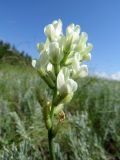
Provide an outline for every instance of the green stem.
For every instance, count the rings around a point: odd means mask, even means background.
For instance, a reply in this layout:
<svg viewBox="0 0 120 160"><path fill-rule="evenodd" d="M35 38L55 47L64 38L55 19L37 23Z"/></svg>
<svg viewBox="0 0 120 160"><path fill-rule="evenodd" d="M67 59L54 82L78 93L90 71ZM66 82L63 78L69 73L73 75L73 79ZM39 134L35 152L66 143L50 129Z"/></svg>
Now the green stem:
<svg viewBox="0 0 120 160"><path fill-rule="evenodd" d="M59 72L60 68L60 65L56 64L54 64L54 68L56 77L56 79Z"/></svg>
<svg viewBox="0 0 120 160"><path fill-rule="evenodd" d="M56 134L54 132L53 134L54 131L53 130L54 126L53 128L54 123L53 118L54 120L54 106L55 108L54 102L56 98L57 94L57 76L59 72L60 68L60 65L56 64L54 64L55 78L56 78L55 81L55 87L53 89L53 93L52 104L50 113L50 117L52 124L51 128L48 129L48 138L49 148L50 156L50 160L56 160L55 156L54 145L53 139L54 139Z"/></svg>
<svg viewBox="0 0 120 160"><path fill-rule="evenodd" d="M64 57L60 63L60 67L64 66L67 59L70 53L69 49L68 51L65 51L64 53Z"/></svg>
<svg viewBox="0 0 120 160"><path fill-rule="evenodd" d="M53 138L54 138L52 134L52 128L48 130L48 136L49 148L50 156L50 160L55 160L56 159L55 156L54 145Z"/></svg>
<svg viewBox="0 0 120 160"><path fill-rule="evenodd" d="M50 115L51 120L52 124L52 126L48 131L48 138L49 148L50 156L50 160L55 160L56 158L55 157L54 144L53 140L55 136L54 134L53 136L53 120L54 116L53 118L54 112L54 103L53 105L54 99L55 99L57 94L57 91L56 86L53 92L55 92L53 94L52 105Z"/></svg>

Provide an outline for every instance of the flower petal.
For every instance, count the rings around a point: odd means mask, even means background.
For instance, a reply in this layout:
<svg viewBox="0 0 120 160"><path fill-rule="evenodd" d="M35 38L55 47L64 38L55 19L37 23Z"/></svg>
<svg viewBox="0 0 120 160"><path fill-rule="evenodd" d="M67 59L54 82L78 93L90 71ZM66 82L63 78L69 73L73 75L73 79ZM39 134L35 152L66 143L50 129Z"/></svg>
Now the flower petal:
<svg viewBox="0 0 120 160"><path fill-rule="evenodd" d="M47 67L47 71L52 71L53 69L53 65L50 63L48 63Z"/></svg>
<svg viewBox="0 0 120 160"><path fill-rule="evenodd" d="M44 31L45 34L51 41L52 35L54 32L54 28L52 24L48 24L50 25L45 26Z"/></svg>
<svg viewBox="0 0 120 160"><path fill-rule="evenodd" d="M68 79L67 82L68 93L71 93L76 91L78 86L76 82L72 79Z"/></svg>
<svg viewBox="0 0 120 160"><path fill-rule="evenodd" d="M60 70L60 71L57 77L57 86L58 90L62 90L61 89L65 84L65 80L63 70Z"/></svg>

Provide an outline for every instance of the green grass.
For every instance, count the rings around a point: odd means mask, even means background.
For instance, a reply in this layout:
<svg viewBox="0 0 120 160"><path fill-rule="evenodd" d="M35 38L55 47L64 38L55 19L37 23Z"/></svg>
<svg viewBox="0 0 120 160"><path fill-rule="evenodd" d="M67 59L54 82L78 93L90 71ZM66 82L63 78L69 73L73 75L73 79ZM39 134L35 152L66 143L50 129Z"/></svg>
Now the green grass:
<svg viewBox="0 0 120 160"><path fill-rule="evenodd" d="M55 140L56 150L56 154L57 160L120 160L120 92L120 82L114 81L110 81L94 77L78 80L79 86L78 90L75 94L73 99L70 104L66 105L65 110L66 118ZM28 67L27 68L23 67L8 65L0 65L0 160L47 160L49 156L48 151L47 136L47 132L44 125L43 120L42 113L42 109L39 103L38 97L39 88L41 92L39 94L43 94L44 92L45 85L32 68ZM45 92L46 96L51 96L47 89Z"/></svg>

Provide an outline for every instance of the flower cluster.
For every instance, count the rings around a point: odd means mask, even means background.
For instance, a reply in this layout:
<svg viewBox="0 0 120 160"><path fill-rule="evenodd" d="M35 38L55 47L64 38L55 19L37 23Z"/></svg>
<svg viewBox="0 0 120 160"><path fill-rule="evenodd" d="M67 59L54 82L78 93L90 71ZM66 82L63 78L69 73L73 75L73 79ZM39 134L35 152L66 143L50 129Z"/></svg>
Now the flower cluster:
<svg viewBox="0 0 120 160"><path fill-rule="evenodd" d="M88 37L88 35L84 32L80 32L80 27L81 26L72 24L67 27L66 29L66 33L64 36L62 29L62 22L60 19L57 21L53 21L52 24L47 25L44 29L44 32L46 36L46 42L44 43L38 43L37 48L40 53L40 57L34 65L37 69L40 75L45 81L52 90L56 87L57 91L57 94L61 96L63 95L72 96L73 94L77 89L77 83L75 79L80 77L84 77L88 74L88 70L87 65L82 65L83 61L87 61L91 59L91 53L90 53L93 47L91 43L87 43Z"/></svg>

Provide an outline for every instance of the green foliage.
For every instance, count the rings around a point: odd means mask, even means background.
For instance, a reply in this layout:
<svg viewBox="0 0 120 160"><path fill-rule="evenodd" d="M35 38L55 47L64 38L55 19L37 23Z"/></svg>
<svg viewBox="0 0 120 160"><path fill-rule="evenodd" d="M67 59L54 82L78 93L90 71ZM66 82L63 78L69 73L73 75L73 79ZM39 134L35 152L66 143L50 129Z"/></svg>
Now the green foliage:
<svg viewBox="0 0 120 160"><path fill-rule="evenodd" d="M0 41L0 63L5 63L13 65L18 65L31 66L31 62L32 60L31 56L30 56L24 52L25 51L19 52L13 45L13 47L8 43L6 43L2 41Z"/></svg>
<svg viewBox="0 0 120 160"><path fill-rule="evenodd" d="M59 160L110 160L114 159L115 160L120 159L120 126L119 128L120 120L120 82L115 81L111 81L99 79L92 77L82 79L78 82L79 84L79 89L75 94L73 99L71 103L65 106L66 118L58 133L55 143L56 147L56 158ZM0 67L0 160L48 160L49 157L47 143L47 132L44 125L43 121L42 112L42 108L39 103L39 99L40 95L43 95L44 86L45 84L33 70L32 68L26 67L22 67L2 64ZM52 96L46 89L46 96Z"/></svg>

